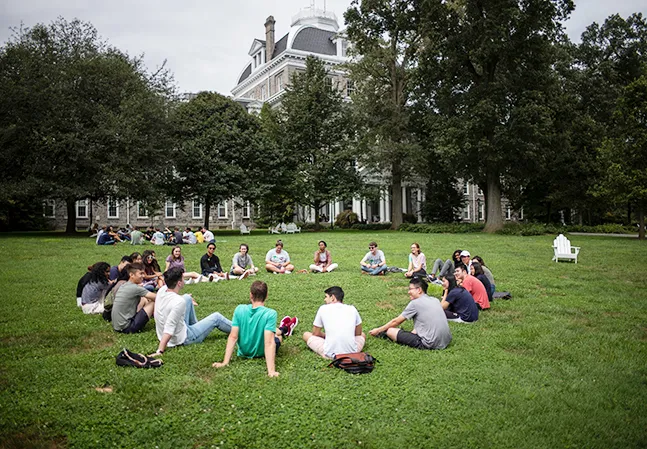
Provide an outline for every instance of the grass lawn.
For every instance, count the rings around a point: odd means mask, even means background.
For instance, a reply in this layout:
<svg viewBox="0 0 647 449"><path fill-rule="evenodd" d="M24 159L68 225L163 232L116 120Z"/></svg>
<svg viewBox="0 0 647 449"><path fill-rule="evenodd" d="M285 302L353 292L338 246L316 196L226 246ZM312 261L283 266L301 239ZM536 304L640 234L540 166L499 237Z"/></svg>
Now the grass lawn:
<svg viewBox="0 0 647 449"><path fill-rule="evenodd" d="M301 320L295 336L285 341L276 360L280 378L268 379L264 361L233 358L230 366L216 371L210 363L222 360L227 336L216 331L202 344L167 350L161 370L142 370L116 367L114 358L122 347L147 354L158 347L153 323L140 335L120 335L98 316L84 316L76 306L75 285L89 264L103 260L115 265L133 246L97 247L92 239L42 235L32 237L3 235L0 244L0 354L0 447L144 447L381 448L486 447L539 448L568 447L647 447L647 316L645 243L632 239L572 236L572 244L582 247L578 264L551 262L553 236L520 237L473 234L447 235L383 232L283 235L285 246L297 268L307 268L320 237L325 239L340 269L332 274L279 276L262 273L256 277L269 283L268 306L277 310L279 317L296 314ZM376 239L390 264L405 267L410 244L417 240L430 263L439 256L446 260L457 247L482 256L494 274L498 290L512 291L512 301L498 301L473 325L450 323L454 342L444 351L420 351L368 336L366 350L380 361L370 375L355 376L325 367L327 363L308 350L300 335L309 329L326 287L339 284L346 292L346 303L354 304L362 316L365 332L400 314L408 302L407 283L401 274L373 277L360 275L358 265L370 241ZM216 310L231 318L235 306L248 300L250 280L185 286L198 302L199 319ZM223 236L216 252L227 267L240 242L246 241L258 266L277 236L261 235L241 236ZM183 247L188 269L197 271L204 246ZM157 247L158 259L164 260L171 248ZM111 387L112 392L96 391L100 387Z"/></svg>

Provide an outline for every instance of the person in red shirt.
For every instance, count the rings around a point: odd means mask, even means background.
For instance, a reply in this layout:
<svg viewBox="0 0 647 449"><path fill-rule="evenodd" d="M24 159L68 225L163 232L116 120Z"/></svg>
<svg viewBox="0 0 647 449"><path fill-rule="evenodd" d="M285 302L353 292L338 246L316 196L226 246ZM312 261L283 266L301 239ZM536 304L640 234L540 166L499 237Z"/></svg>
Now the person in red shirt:
<svg viewBox="0 0 647 449"><path fill-rule="evenodd" d="M483 284L476 278L468 274L467 267L463 264L458 264L455 269L454 274L455 278L460 284L463 287L471 294L480 310L490 309L490 305L487 292Z"/></svg>

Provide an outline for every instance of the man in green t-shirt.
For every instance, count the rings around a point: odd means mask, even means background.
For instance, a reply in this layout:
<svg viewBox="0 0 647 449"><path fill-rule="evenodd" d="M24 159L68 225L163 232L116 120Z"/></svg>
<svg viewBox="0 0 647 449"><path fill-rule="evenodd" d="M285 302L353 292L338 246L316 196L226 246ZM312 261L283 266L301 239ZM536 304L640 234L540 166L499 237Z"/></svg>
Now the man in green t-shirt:
<svg viewBox="0 0 647 449"><path fill-rule="evenodd" d="M250 304L241 304L235 309L232 321L232 327L228 339L223 362L213 363L213 367L220 368L228 365L233 354L234 348L238 342L237 356L246 358L265 357L269 377L276 377L280 374L275 370L275 355L281 345L283 338L291 335L298 322L298 318L286 316L282 319L280 327L276 329L277 312L271 308L265 307L265 302L268 292L267 284L262 281L254 281L250 288Z"/></svg>

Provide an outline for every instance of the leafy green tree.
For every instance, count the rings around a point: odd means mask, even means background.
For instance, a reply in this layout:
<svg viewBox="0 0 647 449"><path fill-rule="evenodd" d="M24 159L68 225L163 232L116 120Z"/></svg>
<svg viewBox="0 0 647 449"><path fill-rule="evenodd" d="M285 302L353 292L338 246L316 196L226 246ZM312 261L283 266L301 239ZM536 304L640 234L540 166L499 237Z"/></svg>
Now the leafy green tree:
<svg viewBox="0 0 647 449"><path fill-rule="evenodd" d="M259 163L259 155L263 154L263 143L260 123L257 117L248 113L242 106L232 100L217 93L202 92L188 102L179 105L173 115L176 142L172 157L175 173L169 184L169 195L180 202L189 198L199 200L205 205L205 227L209 227L210 206L232 198L239 198L243 200L254 200L258 193L259 181L267 176L262 170L263 164Z"/></svg>
<svg viewBox="0 0 647 449"><path fill-rule="evenodd" d="M327 82L327 73L322 61L313 57L307 57L305 71L294 75L290 86L286 88L280 111L280 121L282 145L281 149L296 158L296 165L291 168L296 174L290 187L294 193L299 204L312 207L315 212L315 227L319 227L319 209L328 202L343 198L351 197L360 188L360 179L355 166L355 155L353 151L354 130L351 125L349 108L344 102L338 90Z"/></svg>
<svg viewBox="0 0 647 449"><path fill-rule="evenodd" d="M437 144L454 162L456 173L467 179L473 179L486 194L486 231L493 232L503 227L501 195L518 187L518 181L530 176L545 163L547 150L553 148L556 140L552 107L558 86L553 67L558 58L556 45L564 35L559 21L566 19L574 6L571 0L541 0L486 2L478 0L439 1L425 2L422 19L425 39L419 56L418 97L440 121L435 127Z"/></svg>
<svg viewBox="0 0 647 449"><path fill-rule="evenodd" d="M636 206L639 220L639 239L645 240L645 224L644 215L647 204L647 75L643 75L625 88L618 104L614 117L617 124L614 130L615 137L606 140L601 148L600 156L602 162L606 168L605 175L600 186L600 191L609 190L621 195Z"/></svg>
<svg viewBox="0 0 647 449"><path fill-rule="evenodd" d="M420 153L415 137L411 130L410 120L411 108L410 97L412 89L413 72L417 63L417 54L421 48L420 13L424 2L416 0L354 0L344 15L347 26L346 32L352 45L351 52L359 57L348 67L356 90L353 96L353 104L358 123L362 124L360 146L364 157L359 159L366 167L379 171L386 177L391 187L392 201L392 228L397 229L402 222L402 184L410 175Z"/></svg>
<svg viewBox="0 0 647 449"><path fill-rule="evenodd" d="M39 24L31 28L20 28L0 50L0 145L4 151L0 167L5 175L1 181L4 196L10 198L18 192L44 198L58 198L67 201L67 232L75 232L75 201L83 198L104 199L108 197L145 196L155 189L164 173L168 155L167 122L169 99L173 91L171 78L164 67L154 74L147 73L140 59L133 59L102 41L92 25L75 20L70 23L61 18L47 26Z"/></svg>

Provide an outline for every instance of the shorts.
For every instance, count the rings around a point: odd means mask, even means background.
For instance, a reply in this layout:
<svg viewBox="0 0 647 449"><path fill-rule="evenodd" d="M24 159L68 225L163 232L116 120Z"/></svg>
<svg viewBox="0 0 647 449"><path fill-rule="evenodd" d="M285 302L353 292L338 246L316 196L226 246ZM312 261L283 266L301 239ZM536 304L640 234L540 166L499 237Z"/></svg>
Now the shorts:
<svg viewBox="0 0 647 449"><path fill-rule="evenodd" d="M327 359L331 359L334 358L329 356L324 353L324 345L325 339L314 335L309 338L307 342L307 346L314 352L320 356ZM365 344L365 337L361 336L354 336L357 347L356 352L361 352Z"/></svg>
<svg viewBox="0 0 647 449"><path fill-rule="evenodd" d="M402 330L398 331L396 342L402 345L409 346L418 349L428 349L423 343L421 338L416 334Z"/></svg>
<svg viewBox="0 0 647 449"><path fill-rule="evenodd" d="M134 333L141 332L147 323L151 319L143 308L130 320L130 325L126 328L120 331L122 333L129 334Z"/></svg>

